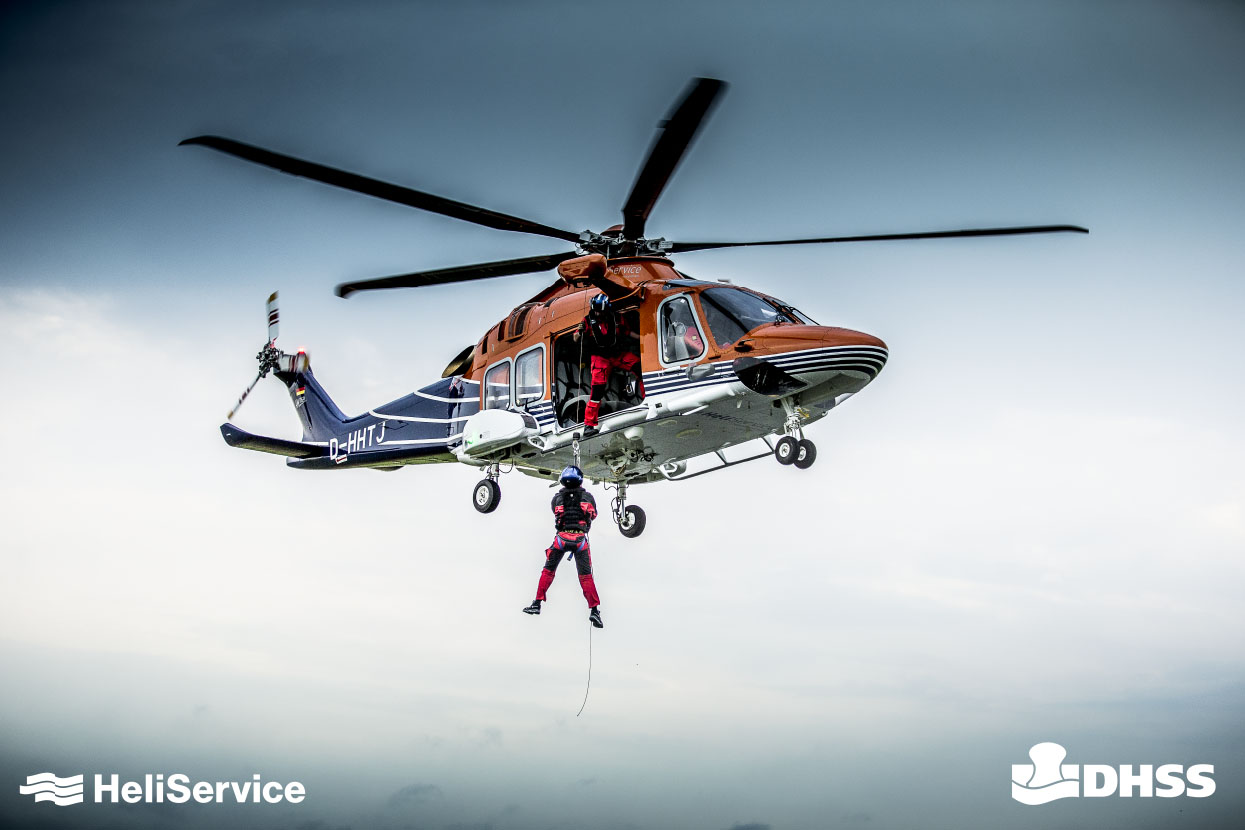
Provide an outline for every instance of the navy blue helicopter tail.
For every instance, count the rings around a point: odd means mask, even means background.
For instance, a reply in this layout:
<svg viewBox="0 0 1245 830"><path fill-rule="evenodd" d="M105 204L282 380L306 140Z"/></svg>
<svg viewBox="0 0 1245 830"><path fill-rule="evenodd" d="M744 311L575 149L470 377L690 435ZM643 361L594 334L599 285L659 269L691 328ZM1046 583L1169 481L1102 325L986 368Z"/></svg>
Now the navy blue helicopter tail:
<svg viewBox="0 0 1245 830"><path fill-rule="evenodd" d="M348 419L331 398L315 377L309 365L302 369L290 372L279 371L274 374L286 385L303 427L303 441L325 443L345 430L343 425Z"/></svg>

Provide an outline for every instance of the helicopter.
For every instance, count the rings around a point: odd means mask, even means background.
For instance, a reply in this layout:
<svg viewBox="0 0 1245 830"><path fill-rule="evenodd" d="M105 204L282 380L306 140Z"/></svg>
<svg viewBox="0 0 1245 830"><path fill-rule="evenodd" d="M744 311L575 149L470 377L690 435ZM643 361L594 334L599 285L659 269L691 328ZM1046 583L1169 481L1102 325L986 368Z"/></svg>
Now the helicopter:
<svg viewBox="0 0 1245 830"><path fill-rule="evenodd" d="M871 334L820 324L792 305L767 294L727 282L696 279L675 268L671 255L723 248L1089 231L1074 225L1023 226L761 241L677 242L646 236L647 218L727 85L717 79L695 78L661 124L622 209L623 223L602 231L573 232L211 135L188 138L179 144L201 146L289 174L496 229L555 238L575 246L558 253L389 276L339 284L335 294L344 298L363 291L419 287L497 278L556 269L557 281L522 303L451 359L437 382L354 417L345 416L315 377L305 350L289 355L275 346L280 324L276 293L268 301L268 340L258 354L259 372L228 416L230 420L259 380L271 373L287 387L304 432L300 441L250 434L228 421L219 428L229 446L285 456L288 467L310 470L368 468L391 471L410 465L457 462L481 469L484 475L471 493L478 512L491 514L501 502L500 475L514 470L555 483L565 465L578 464L586 478L615 491L611 514L624 537L635 538L646 528L646 512L627 501L630 486L658 481L681 481L771 456L780 464L806 470L816 461L816 447L804 431L877 378L890 356L885 342ZM637 339L638 378L615 371L600 403L599 429L583 427L592 378L578 331L593 297L602 294Z"/></svg>

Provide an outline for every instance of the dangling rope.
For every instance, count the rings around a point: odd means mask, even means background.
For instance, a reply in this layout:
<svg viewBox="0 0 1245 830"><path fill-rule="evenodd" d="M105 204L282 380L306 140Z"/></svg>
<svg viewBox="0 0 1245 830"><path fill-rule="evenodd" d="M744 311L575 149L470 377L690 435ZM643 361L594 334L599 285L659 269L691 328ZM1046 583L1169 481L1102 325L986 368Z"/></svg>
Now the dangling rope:
<svg viewBox="0 0 1245 830"><path fill-rule="evenodd" d="M584 364L583 362L584 342L588 335L588 327L581 321L581 329L578 334L579 344L579 360L576 373L576 395L582 394L583 384L582 385ZM572 439L572 448L574 459L574 465L582 470L580 442L579 433L574 433ZM589 397L592 391L589 386ZM586 403L584 412L586 418Z"/></svg>
<svg viewBox="0 0 1245 830"><path fill-rule="evenodd" d="M591 622L588 627L589 633L589 648L588 677L584 700L579 711L576 716L578 718L586 706L591 682L592 660L592 627Z"/></svg>
<svg viewBox="0 0 1245 830"><path fill-rule="evenodd" d="M586 323L588 316L587 310L590 306L585 293L585 307L586 311L585 318L580 322L581 330L579 333L579 359L576 378L577 382L576 387L577 396L583 394L583 378L584 362L583 358L584 354L585 340L589 335L589 327ZM576 441L576 465L579 466L578 448L578 444ZM591 396L591 378L588 386L589 400ZM585 415L579 420L583 421L586 416L586 403L584 403Z"/></svg>
<svg viewBox="0 0 1245 830"><path fill-rule="evenodd" d="M590 692L592 665L592 630L593 626L590 621L588 628L589 636L588 673L584 699L576 716L578 718L584 710ZM582 389L584 341L589 335L588 326L584 325L579 337L580 345L579 364L577 378ZM580 443L579 437L574 437L572 443L575 465L581 468ZM588 306L586 294L585 295L585 308ZM591 394L591 386L589 386L589 397Z"/></svg>

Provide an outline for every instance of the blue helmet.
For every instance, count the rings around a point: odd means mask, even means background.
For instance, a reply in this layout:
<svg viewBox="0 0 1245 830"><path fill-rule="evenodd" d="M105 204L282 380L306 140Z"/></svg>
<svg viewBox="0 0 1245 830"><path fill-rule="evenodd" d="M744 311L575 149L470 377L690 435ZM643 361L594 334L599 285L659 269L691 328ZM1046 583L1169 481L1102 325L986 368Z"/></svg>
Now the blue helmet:
<svg viewBox="0 0 1245 830"><path fill-rule="evenodd" d="M611 305L609 298L604 293L593 296L590 302L590 308L594 311L601 312L609 309Z"/></svg>
<svg viewBox="0 0 1245 830"><path fill-rule="evenodd" d="M560 483L567 487L577 487L581 485L583 481L583 474L579 467L574 465L570 465L565 468L562 473L560 479Z"/></svg>

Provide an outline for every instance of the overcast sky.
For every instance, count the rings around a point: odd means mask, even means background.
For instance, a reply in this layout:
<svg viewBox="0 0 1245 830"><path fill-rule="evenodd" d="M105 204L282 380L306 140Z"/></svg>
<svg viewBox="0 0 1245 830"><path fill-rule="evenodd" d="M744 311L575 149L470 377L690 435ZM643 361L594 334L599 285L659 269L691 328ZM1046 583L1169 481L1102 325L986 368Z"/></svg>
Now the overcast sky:
<svg viewBox="0 0 1245 830"><path fill-rule="evenodd" d="M668 3L229 3L8 3L0 13L0 415L8 462L0 475L0 817L45 827L219 827L224 808L52 807L15 794L27 774L184 772L207 779L303 780L306 803L238 810L238 827L860 829L869 828L1237 826L1245 807L1245 437L1242 432L1245 8L1230 2ZM592 539L606 629L593 635L592 693L580 718L590 642L579 586L563 568L542 617L525 617L551 530L545 484L507 475L498 512L482 517L468 505L476 470L456 466L309 473L224 445L216 428L253 374L268 292L281 290L283 346L308 346L318 377L351 415L436 380L447 360L552 278L550 274L338 300L330 290L345 280L562 250L562 243L483 228L299 180L176 142L212 132L572 230L613 225L657 124L692 76L732 84L648 222L651 233L677 239L755 239L1050 223L1084 224L1092 234L703 252L679 257L682 271L775 293L823 322L875 333L892 348L889 366L861 395L810 430L820 460L805 472L764 460L690 482L633 489L650 522L636 541L602 521ZM1009 799L1009 773L1040 740L1063 743L1073 764L1215 763L1218 791L1211 799L1081 799L1028 808ZM297 439L298 423L279 384L265 381L235 420L243 429Z"/></svg>

